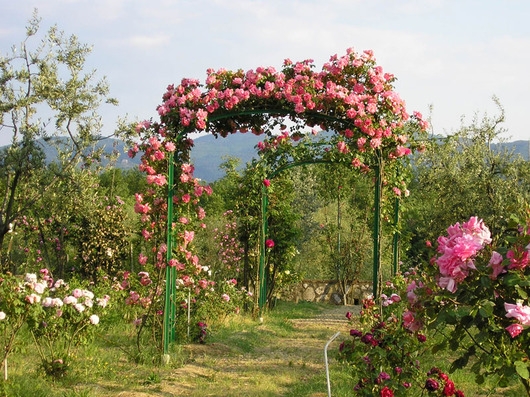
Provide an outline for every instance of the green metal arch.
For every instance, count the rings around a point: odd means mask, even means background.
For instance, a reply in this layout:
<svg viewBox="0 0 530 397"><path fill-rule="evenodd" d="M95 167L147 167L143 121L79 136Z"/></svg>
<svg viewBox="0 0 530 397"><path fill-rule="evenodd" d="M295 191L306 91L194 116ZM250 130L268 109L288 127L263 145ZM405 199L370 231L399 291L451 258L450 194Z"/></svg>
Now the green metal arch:
<svg viewBox="0 0 530 397"><path fill-rule="evenodd" d="M379 160L375 170L376 173L374 195L373 243L373 294L377 297L380 284L381 248L381 212L382 190L382 178L383 166L379 155L377 156ZM259 307L261 311L266 303L267 288L266 281L265 272L266 250L265 243L268 232L268 198L266 186L262 186L261 192L262 196L262 200L260 244L260 251L259 272L260 276L259 301ZM272 179L280 173L294 167L312 164L325 163L333 164L336 162L329 160L316 160L312 161L295 161L280 167L267 176ZM399 234L395 232L393 238L393 274L397 274ZM396 198L394 205L394 222L396 227L399 219L399 199Z"/></svg>
<svg viewBox="0 0 530 397"><path fill-rule="evenodd" d="M344 128L356 129L351 121L325 114L307 111L299 115L291 109L284 108L276 109L269 109L263 108L243 111L213 113L209 115L207 122L209 124L222 119L237 118L238 116L268 114L272 117L289 116L303 121L308 119L325 121L342 124ZM169 345L175 338L175 332L174 328L176 311L176 268L166 267L166 283L163 328L163 345L164 357L168 358ZM377 150L375 156L378 164L374 167L376 171L375 203L373 239L374 243L374 268L373 285L374 297L377 293L379 284L380 252L380 237L382 181L383 163L381 151ZM174 238L171 225L175 217L173 206L173 197L175 189L175 169L178 164L178 156L176 152L168 165L168 194L167 201L168 205L167 218L167 261L171 260L174 244ZM266 280L264 276L265 268L265 238L267 230L267 215L268 199L265 191L262 187L262 220L260 250L260 275L259 308L263 308L266 302ZM278 173L293 167L313 163L333 163L333 161L321 160L293 162L279 168L270 176L273 177ZM180 128L176 135L176 140L180 141L186 138L188 133L195 132L195 128ZM398 248L394 248L396 253Z"/></svg>

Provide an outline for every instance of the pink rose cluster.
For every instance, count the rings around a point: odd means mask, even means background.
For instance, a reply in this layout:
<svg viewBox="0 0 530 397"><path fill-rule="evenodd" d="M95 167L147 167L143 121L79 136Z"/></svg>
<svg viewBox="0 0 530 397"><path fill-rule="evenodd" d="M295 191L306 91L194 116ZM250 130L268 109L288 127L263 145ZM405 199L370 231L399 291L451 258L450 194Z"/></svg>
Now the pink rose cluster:
<svg viewBox="0 0 530 397"><path fill-rule="evenodd" d="M250 129L257 134L264 132L262 126L242 119L232 120L216 129L206 121L216 114L256 107L256 103L274 109L284 107L287 111L297 115L306 112L328 114L335 114L337 120L348 120L355 128L355 135L351 128L338 128L339 132L347 138L363 138L356 144L359 151L374 150L382 146L384 141L396 149L389 156L395 158L410 154L411 150L404 145L407 138L396 134L410 117L405 108L405 103L394 90L392 84L396 79L394 75L383 71L383 67L376 65L372 50L358 53L349 48L344 56L333 55L320 72L314 70L313 60L298 62L285 61L283 69L279 72L273 67L259 67L254 70L231 71L224 69L207 71L206 90L202 89L203 85L196 79L182 79L179 86L169 85L163 96L163 102L157 109L162 120L172 125L178 124L187 129L205 130L225 136L238 130L244 132ZM427 129L427 123L417 111L411 115L421 129ZM345 144L340 144L339 151L344 152L349 151ZM322 129L329 129L332 125L323 125Z"/></svg>
<svg viewBox="0 0 530 397"><path fill-rule="evenodd" d="M440 273L438 284L441 288L444 288L453 293L456 292L458 283L462 282L469 274L471 270L475 270L474 258L485 246L491 243L491 235L489 230L483 222L476 217L471 217L469 220L461 225L457 223L451 226L447 230L447 236L439 236L437 252L441 255L434 259L434 263L438 266Z"/></svg>

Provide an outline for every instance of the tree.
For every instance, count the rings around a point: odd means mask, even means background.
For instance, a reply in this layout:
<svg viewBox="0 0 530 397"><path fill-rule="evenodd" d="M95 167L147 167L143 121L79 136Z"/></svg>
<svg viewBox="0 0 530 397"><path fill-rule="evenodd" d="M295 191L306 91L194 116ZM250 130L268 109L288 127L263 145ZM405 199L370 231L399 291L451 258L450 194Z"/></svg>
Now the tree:
<svg viewBox="0 0 530 397"><path fill-rule="evenodd" d="M76 36L67 36L55 26L49 29L39 44L34 44L38 37L40 20L36 11L28 24L24 41L18 46L14 46L10 54L0 57L0 131L11 136L11 144L0 152L0 171L2 178L0 185L0 254L3 249L4 238L16 219L40 202L44 192L49 191L83 159L90 163L96 154L88 149L100 136L102 125L97 109L104 103L116 105L117 101L109 97L109 88L104 78L95 82L95 71L85 72L85 60L91 51L90 47L79 42ZM46 179L42 178L41 171L47 166L44 160L43 142L53 145L57 154L52 176Z"/></svg>
<svg viewBox="0 0 530 397"><path fill-rule="evenodd" d="M406 222L412 245L412 250L408 257L420 258L425 250L425 240L435 241L436 237L442 233L448 225L457 221L462 222L472 216L478 216L487 224L495 235L501 235L507 225L505 214L514 213L520 214L530 199L529 179L530 163L494 144L495 141L501 141L500 136L503 131L504 111L499 105L500 112L496 117L484 116L480 121L475 117L470 125L464 125L453 135L443 138L434 138L425 152L417 158L414 184L411 186L412 200Z"/></svg>

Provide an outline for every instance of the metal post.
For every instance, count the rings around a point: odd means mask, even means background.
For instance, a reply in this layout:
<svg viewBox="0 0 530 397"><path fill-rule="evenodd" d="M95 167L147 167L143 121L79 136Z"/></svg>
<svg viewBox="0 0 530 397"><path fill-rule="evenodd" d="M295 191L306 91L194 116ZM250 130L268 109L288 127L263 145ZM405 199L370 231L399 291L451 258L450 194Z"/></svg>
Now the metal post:
<svg viewBox="0 0 530 397"><path fill-rule="evenodd" d="M375 299L378 295L378 285L380 265L381 261L380 242L381 232L380 228L381 224L381 211L382 189L382 160L379 152L376 157L378 165L375 168L376 176L375 180L374 209L373 243L373 294Z"/></svg>
<svg viewBox="0 0 530 397"><path fill-rule="evenodd" d="M396 196L394 203L394 221L393 219L394 224L393 247L393 276L397 275L399 267L398 265L399 259L399 234L398 230L400 199Z"/></svg>
<svg viewBox="0 0 530 397"><path fill-rule="evenodd" d="M172 295L175 293L175 267L166 266L166 282L163 327L163 352L165 361L169 361L169 344L174 338L174 319L176 312L175 302ZM168 182L167 213L167 251L166 255L168 264L171 259L173 250L173 235L172 231L173 211L174 181L175 154L170 160L168 166Z"/></svg>
<svg viewBox="0 0 530 397"><path fill-rule="evenodd" d="M261 226L260 241L260 252L259 275L259 307L260 311L265 306L267 294L266 287L265 263L266 249L265 242L268 231L268 222L267 218L268 206L268 198L266 188L265 186L262 186L262 210L261 214L262 218Z"/></svg>

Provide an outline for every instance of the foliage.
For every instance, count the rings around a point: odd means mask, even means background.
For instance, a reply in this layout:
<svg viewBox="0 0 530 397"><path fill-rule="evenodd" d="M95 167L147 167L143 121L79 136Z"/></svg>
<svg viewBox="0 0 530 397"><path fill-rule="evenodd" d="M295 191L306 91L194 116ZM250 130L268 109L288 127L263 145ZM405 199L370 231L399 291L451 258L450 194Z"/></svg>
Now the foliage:
<svg viewBox="0 0 530 397"><path fill-rule="evenodd" d="M403 216L405 220L403 241L410 240L412 247L408 256L411 262L429 260L424 241L429 240L434 241L445 229L448 225L456 221L463 222L473 215L483 219L495 235L501 235L507 226L506 213L520 214L526 203L530 202L530 193L527 182L530 174L529 163L507 151L500 150L493 142L502 141L504 113L499 104L500 113L492 117L486 115L481 119L474 118L469 125L464 125L454 134L447 137L433 137L426 145L426 150L415 159L414 173L415 177L410 188L413 193L402 209L406 210Z"/></svg>
<svg viewBox="0 0 530 397"><path fill-rule="evenodd" d="M0 57L0 128L12 136L11 144L0 153L0 173L2 177L0 188L2 199L0 203L0 248L3 256L5 248L3 242L13 223L24 215L28 216L28 210L42 202L43 193L50 191L84 158L85 162L90 162L98 155L87 149L98 137L102 127L101 120L96 111L103 103L116 104L115 100L108 97L108 86L105 80L94 81L95 72L84 72L86 58L91 50L89 46L80 43L75 35L68 37L55 26L44 35L40 43L33 44L38 38L40 21L36 12L26 28L26 37L20 46L14 46L11 54ZM38 137L45 139L57 149L57 161L49 166L45 165L42 151L37 142ZM47 167L55 171L43 177L42 171Z"/></svg>
<svg viewBox="0 0 530 397"><path fill-rule="evenodd" d="M104 196L98 182L98 176L93 171L86 170L72 170L71 177L62 179L53 191L44 193L42 203L31 210L28 216L22 216L14 222L13 233L9 235L12 247L9 257L12 261L12 272L36 272L45 264L54 275L64 278L74 275L95 280L99 273L104 272L108 275L114 276L123 268L125 260L129 255L129 242L131 238L131 215L125 212L125 204L120 197L111 198ZM22 264L15 267L15 263Z"/></svg>

